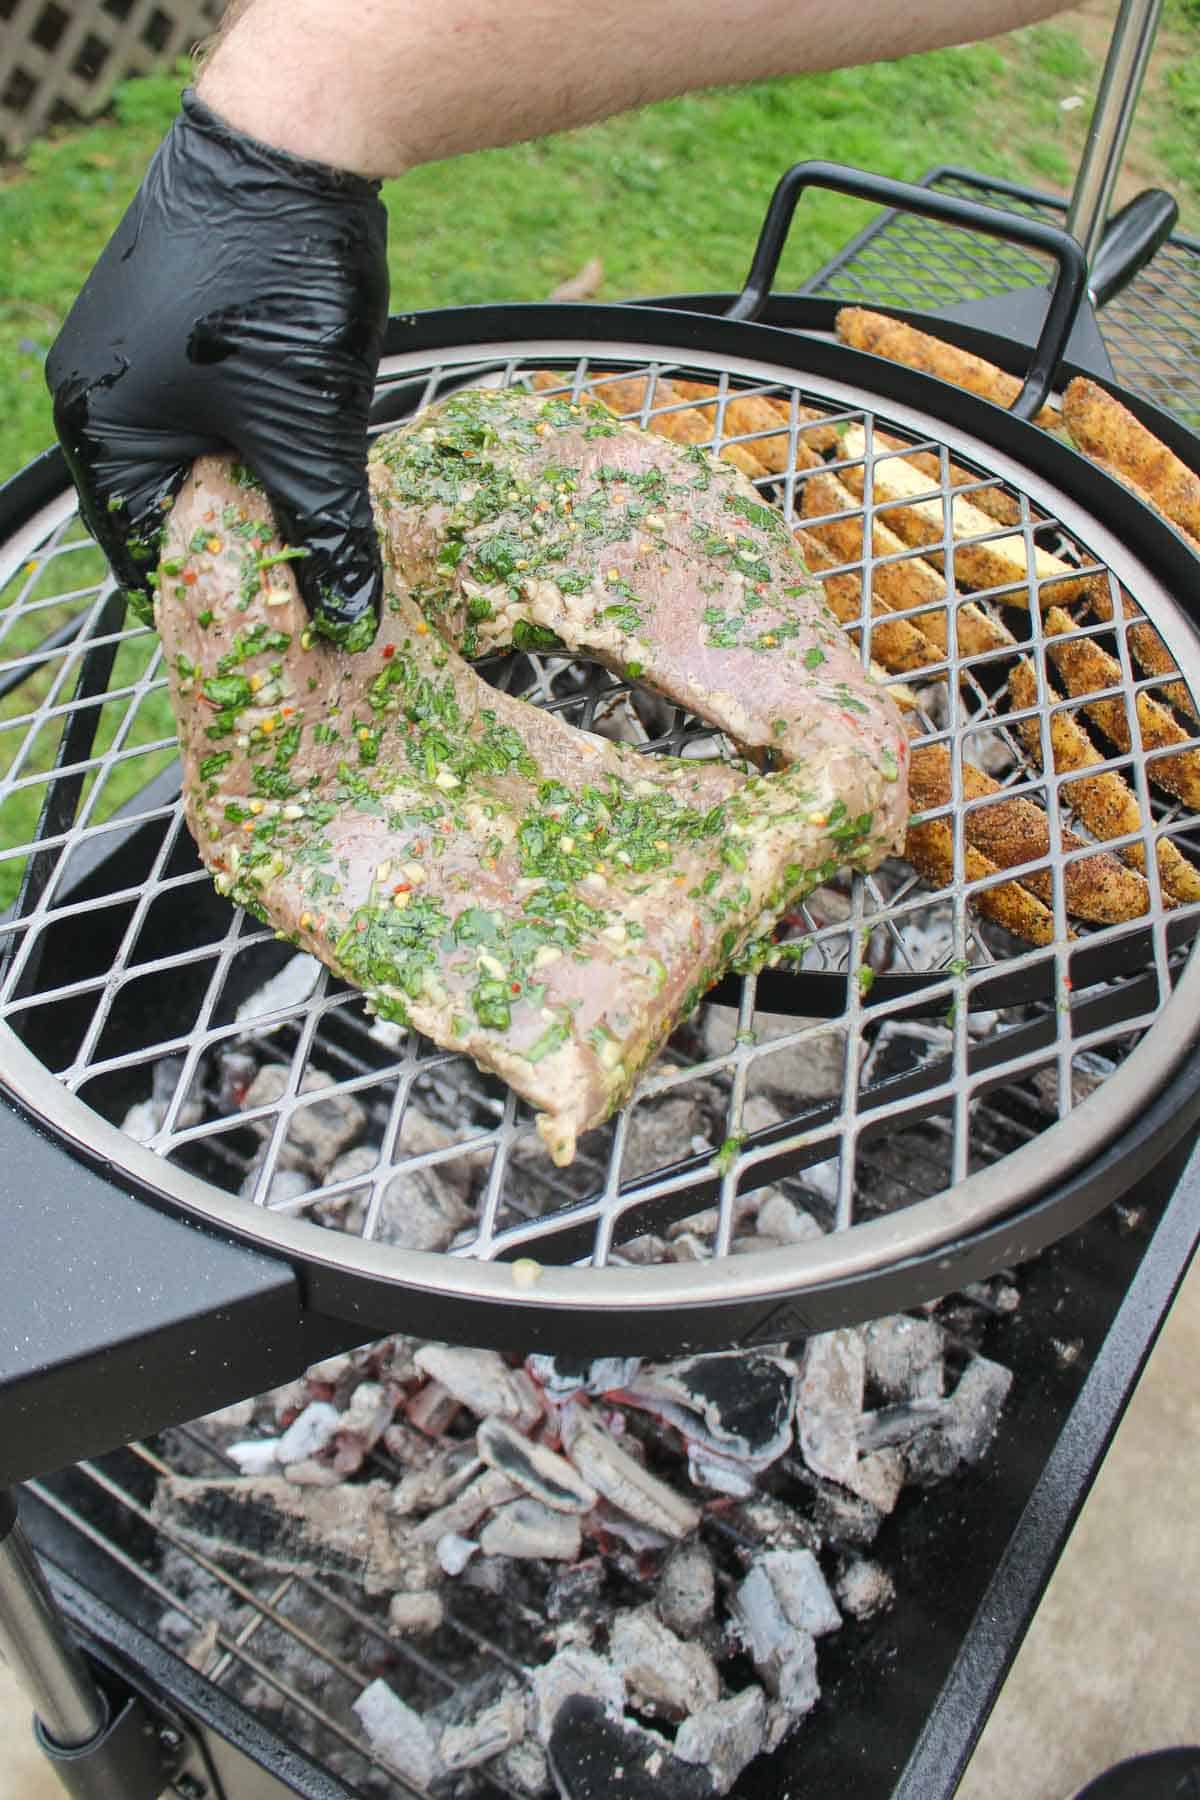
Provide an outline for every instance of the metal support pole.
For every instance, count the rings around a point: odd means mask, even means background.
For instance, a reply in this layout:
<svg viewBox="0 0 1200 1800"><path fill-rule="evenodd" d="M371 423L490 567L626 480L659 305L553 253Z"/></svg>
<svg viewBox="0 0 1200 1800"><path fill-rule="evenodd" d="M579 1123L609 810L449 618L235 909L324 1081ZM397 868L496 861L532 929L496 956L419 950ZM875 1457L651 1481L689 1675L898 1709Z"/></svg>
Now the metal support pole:
<svg viewBox="0 0 1200 1800"><path fill-rule="evenodd" d="M10 1491L0 1489L0 1651L50 1739L65 1748L76 1748L93 1740L108 1723L109 1708L79 1649L72 1641L18 1520L14 1498Z"/></svg>
<svg viewBox="0 0 1200 1800"><path fill-rule="evenodd" d="M1083 248L1089 267L1093 264L1106 226L1112 195L1161 13L1162 0L1123 0L1113 34L1090 123L1088 136L1069 207L1066 226Z"/></svg>

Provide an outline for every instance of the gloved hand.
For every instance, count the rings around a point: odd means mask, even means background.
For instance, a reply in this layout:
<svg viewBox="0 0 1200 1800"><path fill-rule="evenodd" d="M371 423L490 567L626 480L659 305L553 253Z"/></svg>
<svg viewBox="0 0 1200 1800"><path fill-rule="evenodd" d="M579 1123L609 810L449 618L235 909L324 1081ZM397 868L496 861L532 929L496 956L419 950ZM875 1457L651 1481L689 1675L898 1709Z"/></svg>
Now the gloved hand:
<svg viewBox="0 0 1200 1800"><path fill-rule="evenodd" d="M308 552L292 565L317 627L355 646L369 644L379 612L381 569L365 474L367 416L387 316L386 214L375 182L275 151L226 125L189 90L181 114L153 159L141 188L85 285L46 361L56 424L89 526L123 586L148 596L162 518L195 456L231 448L264 484L286 543Z"/></svg>

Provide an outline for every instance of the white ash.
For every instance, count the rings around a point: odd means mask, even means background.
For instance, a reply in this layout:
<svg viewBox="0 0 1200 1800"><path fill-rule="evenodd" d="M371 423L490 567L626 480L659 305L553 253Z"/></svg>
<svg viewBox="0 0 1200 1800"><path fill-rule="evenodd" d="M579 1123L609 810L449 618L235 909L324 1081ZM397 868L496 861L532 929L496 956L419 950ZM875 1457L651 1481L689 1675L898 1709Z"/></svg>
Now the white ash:
<svg viewBox="0 0 1200 1800"><path fill-rule="evenodd" d="M431 1635L441 1627L445 1618L445 1605L442 1595L437 1590L421 1589L411 1592L394 1593L390 1598L388 1609L388 1628L397 1636L407 1637Z"/></svg>
<svg viewBox="0 0 1200 1800"><path fill-rule="evenodd" d="M779 1612L788 1624L815 1637L823 1635L840 1628L841 1618L817 1560L810 1550L774 1550L756 1560L738 1592L739 1615L744 1619L762 1609L766 1613Z"/></svg>
<svg viewBox="0 0 1200 1800"><path fill-rule="evenodd" d="M764 1569L756 1564L733 1596L731 1607L731 1629L748 1653L768 1693L781 1700L792 1715L798 1718L807 1713L820 1697L816 1658L816 1645L814 1635L795 1625L785 1609L779 1589Z"/></svg>
<svg viewBox="0 0 1200 1800"><path fill-rule="evenodd" d="M610 1624L609 1658L622 1677L629 1702L637 1712L678 1721L715 1703L720 1696L720 1677L714 1660L700 1644L681 1640L648 1607L619 1611Z"/></svg>
<svg viewBox="0 0 1200 1800"><path fill-rule="evenodd" d="M624 1707L624 1684L619 1674L609 1661L586 1649L571 1647L560 1651L532 1674L533 1730L543 1746L549 1744L558 1712L565 1702L576 1695L596 1699L612 1719L621 1718Z"/></svg>
<svg viewBox="0 0 1200 1800"><path fill-rule="evenodd" d="M423 1719L410 1707L380 1678L368 1685L353 1704L353 1708L372 1747L416 1785L427 1788L440 1771L435 1743Z"/></svg>
<svg viewBox="0 0 1200 1800"><path fill-rule="evenodd" d="M497 1351L428 1344L415 1353L417 1366L439 1383L480 1418L499 1416L529 1428L541 1418L542 1407L533 1383L523 1370L510 1368Z"/></svg>
<svg viewBox="0 0 1200 1800"><path fill-rule="evenodd" d="M480 1547L477 1542L455 1533L446 1532L436 1541L435 1550L439 1565L446 1575L455 1576L462 1572Z"/></svg>
<svg viewBox="0 0 1200 1800"><path fill-rule="evenodd" d="M895 1585L891 1575L877 1562L868 1558L855 1557L847 1560L838 1576L835 1588L836 1597L843 1611L859 1621L874 1617L891 1606L895 1599Z"/></svg>
<svg viewBox="0 0 1200 1800"><path fill-rule="evenodd" d="M985 1454L994 1436L1013 1378L1010 1370L984 1357L974 1357L968 1364L950 1397L943 1404L944 1411L939 1421L915 1437L905 1451L908 1479L923 1484L947 1478L961 1466L972 1466Z"/></svg>
<svg viewBox="0 0 1200 1800"><path fill-rule="evenodd" d="M567 1513L587 1513L595 1506L599 1497L595 1489L582 1480L569 1461L541 1444L532 1442L495 1415L484 1419L476 1434L476 1445L482 1459L548 1508Z"/></svg>
<svg viewBox="0 0 1200 1800"><path fill-rule="evenodd" d="M165 1126L185 1065L184 1057L158 1058L152 1068L150 1097L131 1106L122 1121L122 1129L140 1143L150 1143ZM199 1097L188 1097L179 1104L173 1123L173 1131L183 1131L201 1122L205 1115L205 1105Z"/></svg>
<svg viewBox="0 0 1200 1800"><path fill-rule="evenodd" d="M675 1736L674 1749L677 1757L708 1770L720 1794L730 1793L742 1772L763 1749L766 1727L766 1703L762 1690L756 1686L746 1688L683 1722Z"/></svg>
<svg viewBox="0 0 1200 1800"><path fill-rule="evenodd" d="M547 1758L542 1746L531 1738L526 1738L495 1759L494 1770L497 1778L520 1796L535 1800L552 1792L552 1782Z"/></svg>
<svg viewBox="0 0 1200 1800"><path fill-rule="evenodd" d="M315 990L323 973L323 967L316 959L302 953L293 956L253 994L238 1007L236 1022L242 1025L254 1025L256 1033L261 1034L264 1028L260 1022L272 1013L294 1011L305 1003Z"/></svg>
<svg viewBox="0 0 1200 1800"><path fill-rule="evenodd" d="M811 1338L807 1346L797 1410L798 1435L805 1462L812 1471L847 1488L886 1514L893 1510L903 1483L904 1467L899 1454L887 1449L859 1455L858 1422L862 1412L865 1387L866 1360L863 1334L859 1329L845 1328Z"/></svg>
<svg viewBox="0 0 1200 1800"><path fill-rule="evenodd" d="M485 1469L452 1500L411 1527L407 1535L412 1541L433 1546L446 1535L464 1536L497 1508L517 1498L521 1490L498 1470Z"/></svg>
<svg viewBox="0 0 1200 1800"><path fill-rule="evenodd" d="M506 1682L495 1696L473 1706L469 1717L444 1727L437 1741L438 1760L442 1768L451 1773L478 1767L488 1763L519 1745L526 1735L528 1706L525 1694L511 1682Z"/></svg>
<svg viewBox="0 0 1200 1800"><path fill-rule="evenodd" d="M868 1324L863 1331L866 1376L887 1399L898 1401L942 1396L944 1389L944 1334L936 1321L901 1315L891 1315Z"/></svg>
<svg viewBox="0 0 1200 1800"><path fill-rule="evenodd" d="M565 1449L581 1475L619 1512L667 1537L683 1538L696 1529L700 1518L699 1509L640 1465L612 1436L586 1415L578 1403L572 1402L564 1409L562 1426Z"/></svg>
<svg viewBox="0 0 1200 1800"><path fill-rule="evenodd" d="M528 1495L521 1496L495 1509L480 1533L479 1545L485 1555L534 1559L541 1558L571 1562L578 1557L582 1543L582 1531L578 1515L554 1510Z"/></svg>
<svg viewBox="0 0 1200 1800"><path fill-rule="evenodd" d="M780 1047L752 1057L748 1085L752 1095L764 1093L780 1100L789 1114L795 1113L797 1097L821 1099L840 1097L844 1089L844 1033L828 1021L755 1010L753 1026L753 1045ZM738 1015L734 1009L710 1004L705 1008L703 1023L703 1055L714 1060L728 1056L738 1041Z"/></svg>
<svg viewBox="0 0 1200 1800"><path fill-rule="evenodd" d="M360 1136L366 1125L365 1108L351 1095L333 1091L325 1099L312 1100L307 1097L335 1087L334 1077L321 1069L307 1069L299 1085L299 1098L293 1101L278 1162L278 1167L300 1169L322 1180L341 1152ZM292 1082L292 1070L287 1064L267 1063L262 1066L244 1095L243 1110L250 1111L262 1107L277 1107ZM270 1138L276 1127L276 1116L273 1112L250 1122L260 1136Z"/></svg>
<svg viewBox="0 0 1200 1800"><path fill-rule="evenodd" d="M534 1355L526 1359L526 1369L553 1400L561 1401L578 1392L599 1396L627 1388L635 1378L642 1365L642 1358L608 1357L574 1363L569 1358Z"/></svg>
<svg viewBox="0 0 1200 1800"><path fill-rule="evenodd" d="M280 1441L277 1437L236 1442L228 1445L226 1453L243 1475L249 1476L265 1474L278 1467L278 1450Z"/></svg>
<svg viewBox="0 0 1200 1800"><path fill-rule="evenodd" d="M326 1402L315 1401L298 1414L277 1442L276 1459L284 1466L317 1455L332 1440L338 1429L340 1415L335 1407Z"/></svg>
<svg viewBox="0 0 1200 1800"><path fill-rule="evenodd" d="M655 1596L655 1606L662 1621L671 1631L684 1638L697 1634L713 1616L716 1596L716 1570L712 1555L702 1541L694 1539L674 1548L663 1564Z"/></svg>

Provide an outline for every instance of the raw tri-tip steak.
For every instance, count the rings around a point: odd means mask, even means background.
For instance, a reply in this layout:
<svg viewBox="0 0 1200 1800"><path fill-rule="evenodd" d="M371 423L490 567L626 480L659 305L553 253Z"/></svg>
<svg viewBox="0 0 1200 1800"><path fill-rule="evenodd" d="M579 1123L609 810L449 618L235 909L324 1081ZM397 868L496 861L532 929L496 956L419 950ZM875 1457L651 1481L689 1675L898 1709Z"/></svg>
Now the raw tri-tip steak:
<svg viewBox="0 0 1200 1800"><path fill-rule="evenodd" d="M198 462L170 514L156 606L180 736L187 820L219 888L363 990L378 1011L497 1072L538 1112L538 1128L556 1162L570 1161L578 1135L608 1117L669 1032L734 958L767 939L778 917L842 864L868 869L901 845L906 821L906 736L892 703L861 668L775 515L736 470L589 409L509 392L472 390L432 408L375 449L372 476L387 565L387 612L371 648L353 652L313 638L263 494L230 460ZM746 750L774 749L787 767L757 775L727 763L648 755L587 733L487 685L460 655L550 631L567 647L606 661L714 722Z"/></svg>

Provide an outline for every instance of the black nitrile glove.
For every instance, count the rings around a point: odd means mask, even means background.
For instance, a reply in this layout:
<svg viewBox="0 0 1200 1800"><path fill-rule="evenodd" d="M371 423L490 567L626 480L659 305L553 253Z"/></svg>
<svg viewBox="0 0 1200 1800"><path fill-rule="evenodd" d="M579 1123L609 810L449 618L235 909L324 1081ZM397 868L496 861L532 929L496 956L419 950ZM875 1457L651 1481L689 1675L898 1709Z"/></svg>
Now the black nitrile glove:
<svg viewBox="0 0 1200 1800"><path fill-rule="evenodd" d="M335 635L369 641L379 609L382 575L365 473L367 416L387 315L386 214L375 183L276 151L232 129L188 91L179 117L153 159L142 186L79 296L46 362L56 423L87 521L123 586L148 594L164 510L198 454L232 448L264 483L286 543L309 552L293 564L308 610Z"/></svg>

